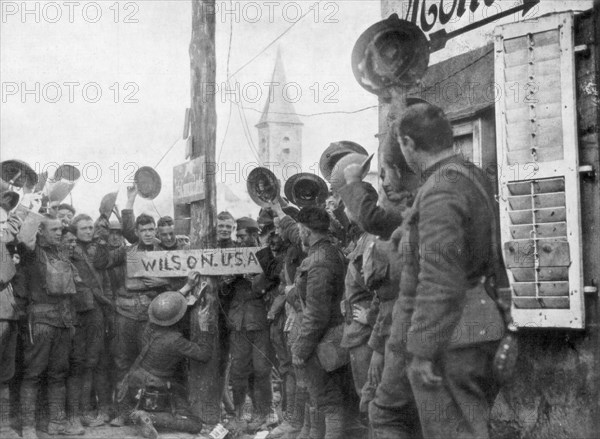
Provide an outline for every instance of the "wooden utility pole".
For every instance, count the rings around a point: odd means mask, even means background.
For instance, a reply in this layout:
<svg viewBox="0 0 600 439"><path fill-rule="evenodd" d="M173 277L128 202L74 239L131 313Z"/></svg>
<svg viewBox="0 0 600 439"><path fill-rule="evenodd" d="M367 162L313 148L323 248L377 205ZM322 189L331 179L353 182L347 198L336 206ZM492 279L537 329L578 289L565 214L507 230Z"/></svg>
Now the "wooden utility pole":
<svg viewBox="0 0 600 439"><path fill-rule="evenodd" d="M214 243L215 237L216 209L216 112L214 86L216 82L216 61L215 44L216 10L215 0L192 0L192 36L189 50L191 63L191 133L193 141L192 159L204 156L206 164L204 171L205 185L205 199L191 204L191 242L193 247L197 248L207 241ZM203 365L193 361L189 375L190 400L195 414L206 424L215 424L220 422L222 390L221 348L218 323L219 309L218 294L214 278L203 277L200 281L206 281L208 285L205 294L192 311L191 324L191 336L194 341L207 343L211 346L212 354L211 360ZM200 309L208 310L203 319L198 318Z"/></svg>

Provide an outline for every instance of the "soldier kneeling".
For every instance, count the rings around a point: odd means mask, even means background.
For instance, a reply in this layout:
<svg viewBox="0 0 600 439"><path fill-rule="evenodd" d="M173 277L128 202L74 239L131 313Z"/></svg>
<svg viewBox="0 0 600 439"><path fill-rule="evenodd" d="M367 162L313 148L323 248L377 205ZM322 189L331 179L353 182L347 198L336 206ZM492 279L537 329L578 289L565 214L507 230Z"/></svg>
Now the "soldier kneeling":
<svg viewBox="0 0 600 439"><path fill-rule="evenodd" d="M208 361L210 357L210 346L197 344L185 339L179 327L187 308L187 299L179 292L165 292L156 297L149 306L149 323L143 335L143 348L128 374L119 385L119 401L126 407L131 419L139 425L141 434L147 438L155 439L159 436L155 428L186 432L194 434L201 432L202 423L192 415L187 399L186 389L175 380L179 361L186 359L202 362Z"/></svg>

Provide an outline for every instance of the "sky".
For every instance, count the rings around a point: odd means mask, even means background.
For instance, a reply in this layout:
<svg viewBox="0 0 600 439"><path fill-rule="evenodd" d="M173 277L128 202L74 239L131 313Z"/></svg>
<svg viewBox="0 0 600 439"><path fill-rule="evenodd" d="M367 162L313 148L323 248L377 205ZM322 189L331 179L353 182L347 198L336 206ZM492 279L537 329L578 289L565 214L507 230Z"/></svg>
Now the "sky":
<svg viewBox="0 0 600 439"><path fill-rule="evenodd" d="M191 0L95 1L33 1L21 2L2 0L0 26L0 161L15 158L27 161L37 171L52 170L62 163L75 164L83 173L72 194L73 205L81 212L96 215L100 200L105 193L119 190L118 206L124 207L125 190L138 166L154 166L162 177L163 190L155 201L136 201L136 213L147 212L156 215L172 214L172 168L185 161L185 142L182 138L185 110L190 104L189 46L191 34ZM257 144L257 124L268 93L268 86L278 48L282 53L289 87L274 89L292 100L303 121L303 171L314 172L322 151L334 140L354 140L373 153L377 147L377 98L361 88L352 75L350 57L354 42L367 27L381 19L382 7L377 0L217 2L217 151L220 169L228 170L217 178L240 197L245 197L245 180L248 163L257 162L251 146ZM489 28L450 44L442 56L449 56L485 43L491 34ZM543 2L536 14L567 7L584 10L592 1ZM241 92L232 106L224 89L228 66L233 82ZM257 214L239 210L238 215Z"/></svg>

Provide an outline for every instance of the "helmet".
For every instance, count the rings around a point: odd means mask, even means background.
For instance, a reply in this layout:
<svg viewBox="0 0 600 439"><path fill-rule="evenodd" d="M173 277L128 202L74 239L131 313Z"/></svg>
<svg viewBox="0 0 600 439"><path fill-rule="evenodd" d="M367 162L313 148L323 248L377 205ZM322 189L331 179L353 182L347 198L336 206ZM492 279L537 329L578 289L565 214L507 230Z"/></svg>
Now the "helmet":
<svg viewBox="0 0 600 439"><path fill-rule="evenodd" d="M363 172L362 178L368 173L373 155L370 156L354 153L345 156L338 161L333 170L330 181L332 191L336 192L343 187L346 183L344 172L344 170L349 166L354 164L361 165Z"/></svg>
<svg viewBox="0 0 600 439"><path fill-rule="evenodd" d="M293 203L297 206L302 207L319 205L325 203L328 193L327 183L320 177L311 173L300 173L292 176L286 183L284 189L285 196Z"/></svg>
<svg viewBox="0 0 600 439"><path fill-rule="evenodd" d="M184 316L187 309L187 300L180 292L165 292L157 296L151 303L148 310L149 316L149 321L154 324L161 326L171 326L178 322Z"/></svg>
<svg viewBox="0 0 600 439"><path fill-rule="evenodd" d="M3 208L5 211L10 212L18 205L20 197L19 194L13 191L6 191L0 193L0 208Z"/></svg>
<svg viewBox="0 0 600 439"><path fill-rule="evenodd" d="M351 153L357 153L366 155L368 154L364 147L357 143L350 141L339 141L331 143L321 156L319 163L320 170L325 179L329 181L333 169L338 160Z"/></svg>
<svg viewBox="0 0 600 439"><path fill-rule="evenodd" d="M354 75L360 85L368 91L382 97L389 97L389 87L408 87L413 86L425 75L429 62L430 49L429 42L421 29L413 23L399 18L397 14L393 14L387 19L377 22L361 34L353 49L351 62Z"/></svg>
<svg viewBox="0 0 600 439"><path fill-rule="evenodd" d="M270 203L277 199L280 192L280 186L275 174L268 169L263 167L259 167L252 170L248 176L247 183L247 190L252 200L261 207L268 207Z"/></svg>

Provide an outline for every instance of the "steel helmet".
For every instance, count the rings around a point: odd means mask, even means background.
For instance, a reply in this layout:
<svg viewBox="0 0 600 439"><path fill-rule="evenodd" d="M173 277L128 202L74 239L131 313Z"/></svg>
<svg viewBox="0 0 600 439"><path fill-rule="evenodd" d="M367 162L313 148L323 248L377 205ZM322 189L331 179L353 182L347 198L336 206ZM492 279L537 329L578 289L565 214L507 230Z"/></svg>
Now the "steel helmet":
<svg viewBox="0 0 600 439"><path fill-rule="evenodd" d="M362 178L364 178L369 171L371 160L373 155L369 156L361 154L353 153L345 156L338 161L333 169L330 181L331 189L334 193L343 187L346 183L344 171L348 166L356 164L361 166L362 170Z"/></svg>
<svg viewBox="0 0 600 439"><path fill-rule="evenodd" d="M187 300L181 293L172 291L168 292L165 292L157 296L151 303L149 307L149 321L154 324L161 326L170 326L175 324L184 316L187 309Z"/></svg>

